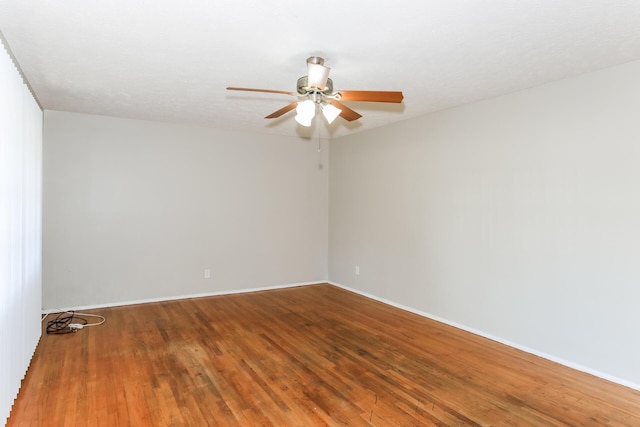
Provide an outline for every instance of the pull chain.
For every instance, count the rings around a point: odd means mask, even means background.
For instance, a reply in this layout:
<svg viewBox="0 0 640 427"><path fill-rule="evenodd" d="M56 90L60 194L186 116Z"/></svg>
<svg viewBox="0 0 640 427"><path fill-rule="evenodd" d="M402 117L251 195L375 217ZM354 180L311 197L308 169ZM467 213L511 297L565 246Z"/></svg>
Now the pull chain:
<svg viewBox="0 0 640 427"><path fill-rule="evenodd" d="M317 131L318 137L318 153L322 152L321 151L321 144L320 129L321 125L318 125L318 133Z"/></svg>

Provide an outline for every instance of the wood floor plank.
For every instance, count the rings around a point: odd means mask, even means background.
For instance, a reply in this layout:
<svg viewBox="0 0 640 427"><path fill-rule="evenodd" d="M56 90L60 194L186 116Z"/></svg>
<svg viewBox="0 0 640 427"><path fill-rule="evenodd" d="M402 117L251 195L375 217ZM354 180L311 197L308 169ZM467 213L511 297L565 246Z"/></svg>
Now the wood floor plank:
<svg viewBox="0 0 640 427"><path fill-rule="evenodd" d="M93 312L107 317L106 324L67 335L43 335L7 426L116 426L121 425L188 426L465 426L506 425L558 426L640 425L640 392L633 390L560 365L327 284L295 288L102 309Z"/></svg>

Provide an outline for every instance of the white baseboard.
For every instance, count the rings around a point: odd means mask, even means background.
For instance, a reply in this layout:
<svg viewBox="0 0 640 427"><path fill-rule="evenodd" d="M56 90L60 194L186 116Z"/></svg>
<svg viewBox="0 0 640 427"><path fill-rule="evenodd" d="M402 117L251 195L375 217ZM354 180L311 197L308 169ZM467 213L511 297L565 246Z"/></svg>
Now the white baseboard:
<svg viewBox="0 0 640 427"><path fill-rule="evenodd" d="M500 343L525 352L557 363L576 370L587 373L600 378L640 391L640 385L590 368L522 345L501 338L467 326L404 305L355 289L328 280L327 283L386 304L439 322L474 334Z"/></svg>
<svg viewBox="0 0 640 427"><path fill-rule="evenodd" d="M59 307L51 309L43 309L41 314L46 315L53 313L58 313L62 311L78 311L123 306L149 303L171 301L184 299L205 297L236 294L288 288L327 283L327 280L319 280L321 281L295 283L291 284L276 285L252 288L248 288L237 290L227 290L211 292L183 295L165 296L161 297L127 301L114 302L98 304L70 307Z"/></svg>

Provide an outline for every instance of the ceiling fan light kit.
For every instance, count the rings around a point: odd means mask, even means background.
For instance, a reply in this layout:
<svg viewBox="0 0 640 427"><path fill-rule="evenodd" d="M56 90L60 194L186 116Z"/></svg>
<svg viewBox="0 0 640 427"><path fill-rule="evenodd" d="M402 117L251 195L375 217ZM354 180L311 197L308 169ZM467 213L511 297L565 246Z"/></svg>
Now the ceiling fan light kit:
<svg viewBox="0 0 640 427"><path fill-rule="evenodd" d="M312 121L315 116L316 105L313 101L309 100L304 101L299 103L296 108L296 115L295 120L300 124L307 127L311 126Z"/></svg>
<svg viewBox="0 0 640 427"><path fill-rule="evenodd" d="M324 58L314 56L307 58L307 75L300 77L297 81L297 91L293 92L268 89L259 89L235 87L227 87L227 90L231 90L274 93L297 96L302 99L290 104L265 117L269 119L276 118L294 109L297 113L295 117L296 122L303 126L310 127L315 116L318 105L329 125L339 116L348 121L353 121L359 119L361 115L339 101L402 103L403 95L401 91L360 91L346 90L333 92L333 83L329 76L330 68L324 65Z"/></svg>
<svg viewBox="0 0 640 427"><path fill-rule="evenodd" d="M325 118L329 124L333 123L333 122L339 115L341 111L341 110L329 103L324 103L326 104L322 104L322 111Z"/></svg>

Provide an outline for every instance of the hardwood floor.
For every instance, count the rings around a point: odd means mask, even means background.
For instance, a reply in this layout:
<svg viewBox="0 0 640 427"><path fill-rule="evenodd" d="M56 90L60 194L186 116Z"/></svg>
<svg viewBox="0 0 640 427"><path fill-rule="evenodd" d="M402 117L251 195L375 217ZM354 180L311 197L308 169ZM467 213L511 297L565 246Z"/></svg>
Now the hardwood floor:
<svg viewBox="0 0 640 427"><path fill-rule="evenodd" d="M107 317L106 324L66 335L43 335L7 425L12 426L342 426L513 425L574 426L603 425L640 426L640 392L629 389L329 285L316 285L296 288L112 308L92 311Z"/></svg>

